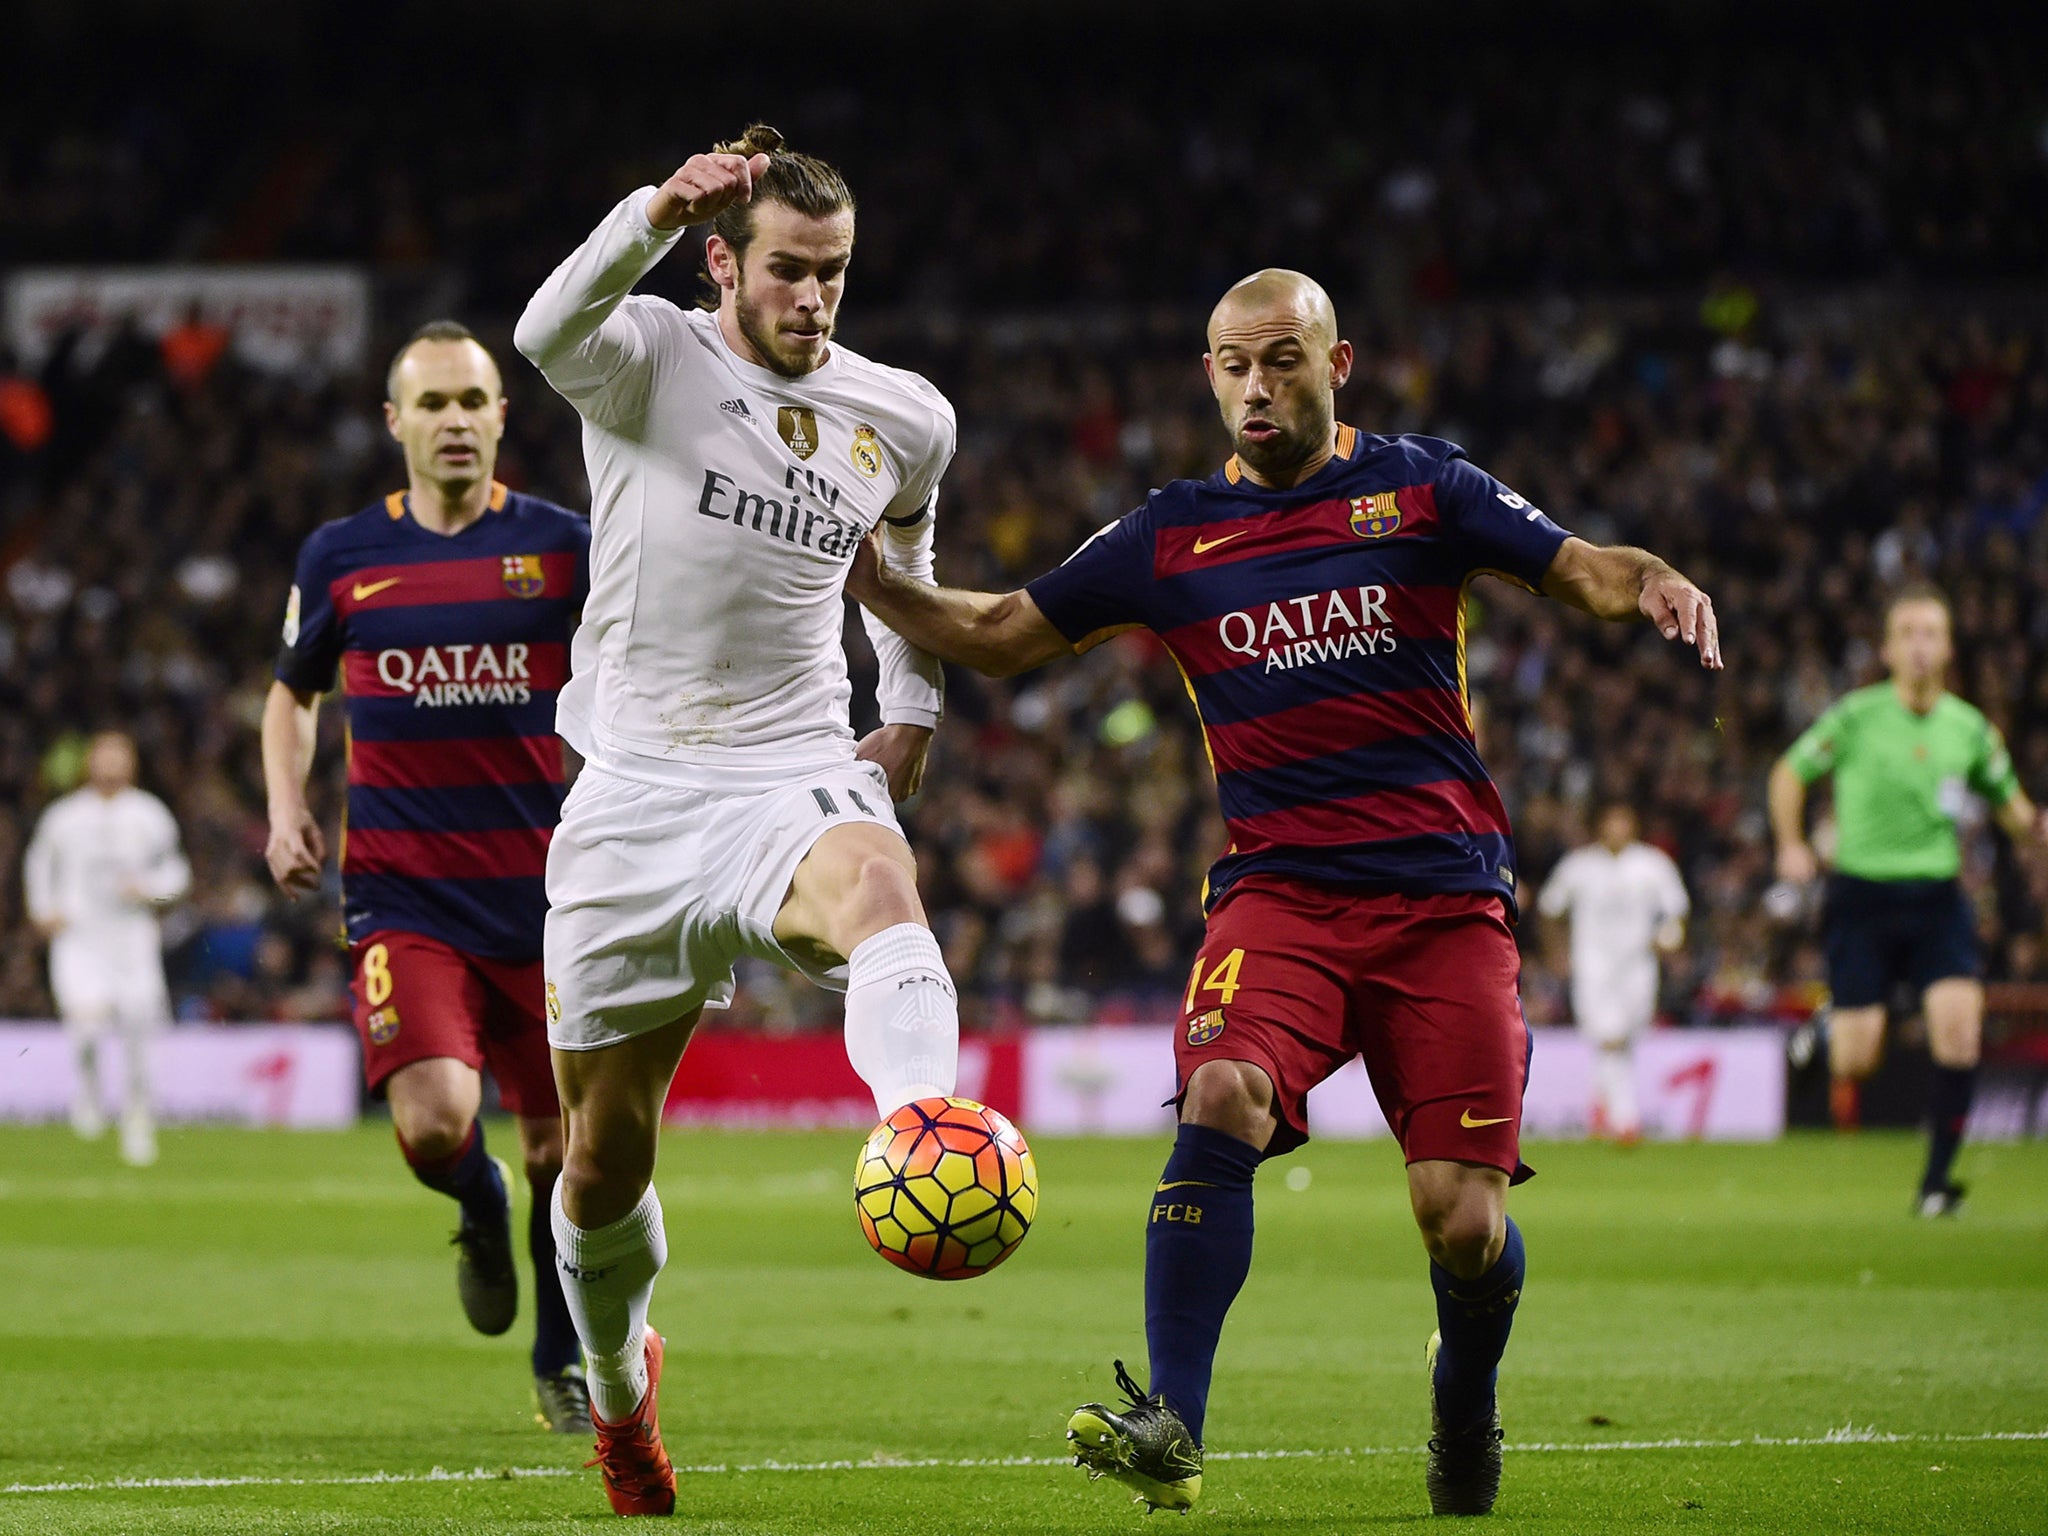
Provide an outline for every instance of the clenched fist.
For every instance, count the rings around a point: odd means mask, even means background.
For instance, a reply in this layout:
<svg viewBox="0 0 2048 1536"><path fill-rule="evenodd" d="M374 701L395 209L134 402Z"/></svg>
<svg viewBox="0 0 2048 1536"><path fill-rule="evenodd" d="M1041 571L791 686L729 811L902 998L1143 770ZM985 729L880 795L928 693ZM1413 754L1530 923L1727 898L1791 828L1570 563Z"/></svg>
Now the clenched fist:
<svg viewBox="0 0 2048 1536"><path fill-rule="evenodd" d="M672 230L708 222L733 203L751 199L754 179L767 171L770 157L764 153L746 157L726 152L694 155L656 190L644 210L649 223L659 230Z"/></svg>

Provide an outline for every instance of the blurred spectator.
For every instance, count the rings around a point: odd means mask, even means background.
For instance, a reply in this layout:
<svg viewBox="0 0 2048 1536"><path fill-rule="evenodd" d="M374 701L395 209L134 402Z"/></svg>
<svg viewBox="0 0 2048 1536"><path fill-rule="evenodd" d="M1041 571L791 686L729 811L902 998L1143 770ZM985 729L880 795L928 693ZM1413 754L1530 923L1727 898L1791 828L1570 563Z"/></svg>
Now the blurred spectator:
<svg viewBox="0 0 2048 1536"><path fill-rule="evenodd" d="M206 320L199 304L193 303L178 323L166 330L161 339L160 348L165 374L181 389L192 391L203 386L228 348L232 336L225 326Z"/></svg>

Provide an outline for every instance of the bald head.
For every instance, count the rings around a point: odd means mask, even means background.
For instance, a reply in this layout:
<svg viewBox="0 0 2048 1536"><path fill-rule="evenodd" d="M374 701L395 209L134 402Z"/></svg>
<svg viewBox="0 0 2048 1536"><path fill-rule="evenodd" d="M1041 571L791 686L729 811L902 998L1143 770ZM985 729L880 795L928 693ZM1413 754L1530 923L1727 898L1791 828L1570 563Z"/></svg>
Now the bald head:
<svg viewBox="0 0 2048 1536"><path fill-rule="evenodd" d="M1305 343L1323 350L1336 344L1338 335L1333 303L1321 285L1303 273L1286 269L1265 269L1244 278L1228 289L1211 314L1207 335L1213 353L1223 335L1241 339L1270 336L1288 330Z"/></svg>
<svg viewBox="0 0 2048 1536"><path fill-rule="evenodd" d="M1205 367L1236 451L1238 465L1258 484L1285 488L1313 474L1333 457L1335 395L1348 379L1353 359L1351 345L1338 337L1333 304L1320 284L1300 272L1268 268L1243 279L1226 292L1210 316Z"/></svg>

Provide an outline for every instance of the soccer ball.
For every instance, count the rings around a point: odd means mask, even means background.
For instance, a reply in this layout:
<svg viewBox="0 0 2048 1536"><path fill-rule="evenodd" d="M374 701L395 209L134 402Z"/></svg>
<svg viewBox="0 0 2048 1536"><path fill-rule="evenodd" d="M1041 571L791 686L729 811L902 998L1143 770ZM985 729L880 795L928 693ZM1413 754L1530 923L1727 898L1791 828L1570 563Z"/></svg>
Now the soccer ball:
<svg viewBox="0 0 2048 1536"><path fill-rule="evenodd" d="M874 1129L861 1148L856 1164L855 1199L863 1234L878 1253L901 1269L931 1279L954 1280L980 1276L1004 1261L1022 1241L1036 1212L1037 1178L1033 1155L1019 1132L1002 1114L964 1097L928 1097L903 1106Z"/></svg>

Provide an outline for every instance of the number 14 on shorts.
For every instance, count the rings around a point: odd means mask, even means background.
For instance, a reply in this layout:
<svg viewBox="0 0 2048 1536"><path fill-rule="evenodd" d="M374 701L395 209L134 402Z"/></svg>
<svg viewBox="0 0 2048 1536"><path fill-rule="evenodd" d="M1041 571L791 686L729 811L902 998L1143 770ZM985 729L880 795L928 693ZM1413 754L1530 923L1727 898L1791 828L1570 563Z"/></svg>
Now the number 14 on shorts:
<svg viewBox="0 0 2048 1536"><path fill-rule="evenodd" d="M1213 993L1218 1005L1226 1006L1232 1003L1240 985L1240 970L1246 953L1241 947L1232 949L1218 959L1205 971L1205 957L1198 956L1191 974L1183 1011L1192 1014Z"/></svg>

